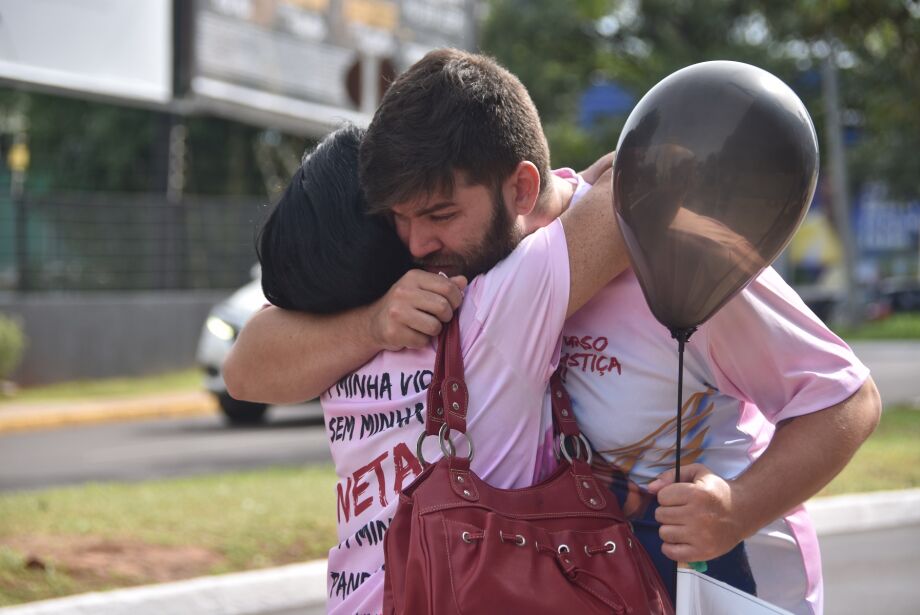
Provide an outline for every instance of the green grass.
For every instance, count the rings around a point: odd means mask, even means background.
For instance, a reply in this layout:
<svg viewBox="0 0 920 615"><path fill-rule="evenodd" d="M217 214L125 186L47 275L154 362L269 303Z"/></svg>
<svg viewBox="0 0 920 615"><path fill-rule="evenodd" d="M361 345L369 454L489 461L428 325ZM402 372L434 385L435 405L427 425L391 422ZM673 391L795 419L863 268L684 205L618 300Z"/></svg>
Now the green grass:
<svg viewBox="0 0 920 615"><path fill-rule="evenodd" d="M204 477L153 481L135 484L98 484L0 496L0 606L70 594L165 579L140 574L128 579L88 576L47 555L25 551L23 544L47 545L96 539L111 544L156 545L159 553L170 548L181 549L191 545L214 553L205 570L189 570L185 576L253 569L325 557L336 540L335 475L330 466L293 469L278 469ZM25 566L29 555L35 555L48 565L43 568Z"/></svg>
<svg viewBox="0 0 920 615"><path fill-rule="evenodd" d="M212 555L205 565L174 571L173 579L273 566L325 557L329 548L336 542L335 476L330 466L289 469L276 469L202 477L153 481L133 484L97 484L0 496L0 606L90 591L168 580L146 572L104 574L106 565L90 575L67 558L56 559L46 545L71 544L78 555L88 540L126 547L120 558L137 565L137 547L156 547L156 554L147 558L155 568L166 568L164 553L193 547ZM820 495L920 487L920 411L904 408L890 408L884 412L878 428L847 467ZM108 560L110 569L120 555L116 553ZM29 565L37 557L41 565Z"/></svg>
<svg viewBox="0 0 920 615"><path fill-rule="evenodd" d="M857 328L849 329L834 329L839 336L848 341L863 340L920 340L920 313L898 313L880 320L865 323Z"/></svg>
<svg viewBox="0 0 920 615"><path fill-rule="evenodd" d="M0 397L0 407L5 403L34 403L53 401L77 401L148 394L148 393L202 390L202 374L197 368L185 370L143 377L103 379L68 382L44 386L20 389L11 397Z"/></svg>
<svg viewBox="0 0 920 615"><path fill-rule="evenodd" d="M914 488L920 487L920 410L894 406L884 411L878 428L862 446L850 463L819 495L824 496L871 491Z"/></svg>

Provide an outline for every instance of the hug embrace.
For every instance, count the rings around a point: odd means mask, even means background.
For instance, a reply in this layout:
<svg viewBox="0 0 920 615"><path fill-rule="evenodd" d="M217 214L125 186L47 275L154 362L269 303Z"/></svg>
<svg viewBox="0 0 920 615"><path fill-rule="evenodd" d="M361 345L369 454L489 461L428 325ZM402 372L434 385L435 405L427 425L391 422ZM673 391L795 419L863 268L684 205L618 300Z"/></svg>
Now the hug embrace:
<svg viewBox="0 0 920 615"><path fill-rule="evenodd" d="M817 538L802 504L840 471L877 423L881 402L867 369L769 267L696 331L685 357L681 483L674 481L676 345L647 306L612 209L611 155L582 171L550 167L549 150L536 109L519 80L488 57L445 48L431 52L393 82L367 130L345 125L310 151L260 233L257 245L267 306L245 326L223 369L229 392L236 398L284 404L320 396L336 471L338 544L329 551L327 608L330 613L539 613L567 608L586 613L672 613L674 562L708 562L706 574L793 613L822 613L822 581Z"/></svg>

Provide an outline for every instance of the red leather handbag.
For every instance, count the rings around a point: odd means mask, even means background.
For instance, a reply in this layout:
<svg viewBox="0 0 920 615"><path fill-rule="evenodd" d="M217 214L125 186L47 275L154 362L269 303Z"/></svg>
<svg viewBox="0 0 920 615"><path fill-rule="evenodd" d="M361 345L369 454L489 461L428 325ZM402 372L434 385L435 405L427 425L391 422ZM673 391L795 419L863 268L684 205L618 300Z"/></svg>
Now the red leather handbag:
<svg viewBox="0 0 920 615"><path fill-rule="evenodd" d="M556 375L551 384L555 428L564 462L551 478L531 487L507 490L491 487L470 470L474 444L466 432L467 395L456 315L440 336L435 368L428 395L426 427L419 440L418 457L425 464L420 447L426 435L437 436L445 457L430 465L401 493L397 511L384 538L385 564L384 615L513 614L608 613L667 614L675 612L660 578L611 494L604 493L590 471L590 447L578 429L567 394ZM458 456L452 437L457 432L469 439L469 455Z"/></svg>

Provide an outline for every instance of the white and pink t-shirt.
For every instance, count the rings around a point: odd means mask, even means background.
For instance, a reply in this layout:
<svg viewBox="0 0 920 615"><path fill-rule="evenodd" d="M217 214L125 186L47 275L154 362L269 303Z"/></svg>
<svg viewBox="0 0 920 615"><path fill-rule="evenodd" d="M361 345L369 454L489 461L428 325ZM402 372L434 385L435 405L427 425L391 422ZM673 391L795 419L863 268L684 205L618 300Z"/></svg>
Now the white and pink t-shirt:
<svg viewBox="0 0 920 615"><path fill-rule="evenodd" d="M863 384L869 372L845 344L820 321L773 269L766 270L694 333L686 347L684 370L682 453L683 463L700 462L725 479L737 477L764 451L779 421L826 408L848 398ZM565 380L581 428L603 459L627 477L633 497L624 504L627 514L642 515L642 490L660 473L674 466L677 392L677 343L650 312L634 273L628 270L607 286L565 323L560 364L565 367ZM820 613L822 598L820 559L814 530L802 506L747 540L745 546L759 597L795 613Z"/></svg>
<svg viewBox="0 0 920 615"><path fill-rule="evenodd" d="M557 221L526 238L511 254L487 273L475 278L467 289L460 312L461 343L469 392L468 433L476 446L471 468L486 482L501 489L529 486L555 469L550 445L552 418L546 386L558 363L560 336L567 309L570 283L568 253L561 223ZM416 443L423 428L427 389L431 378L435 355L434 345L418 351L382 352L320 396L332 455L339 481L336 487L339 544L329 551L327 611L342 614L381 612L384 577L383 536L394 515L400 491L423 470L416 456ZM425 439L424 458L431 463L442 456L434 438ZM466 453L462 436L458 441L459 453Z"/></svg>

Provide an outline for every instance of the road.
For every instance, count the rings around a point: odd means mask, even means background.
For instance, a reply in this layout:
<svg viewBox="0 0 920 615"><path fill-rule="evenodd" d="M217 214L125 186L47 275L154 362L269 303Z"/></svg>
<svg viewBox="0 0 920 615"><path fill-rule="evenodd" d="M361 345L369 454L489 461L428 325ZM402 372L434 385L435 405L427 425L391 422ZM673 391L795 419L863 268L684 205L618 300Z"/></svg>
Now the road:
<svg viewBox="0 0 920 615"><path fill-rule="evenodd" d="M294 465L329 461L329 454L323 431L319 405L314 402L303 406L272 409L269 423L261 427L229 429L216 417L156 420L62 428L56 430L0 435L0 491L31 489L93 481L125 481L263 467L273 465ZM920 342L857 342L852 345L858 355L870 368L886 403L920 403Z"/></svg>
<svg viewBox="0 0 920 615"><path fill-rule="evenodd" d="M854 342L851 346L855 353L870 369L881 394L884 404L911 404L920 407L920 342L914 341L866 341L864 342Z"/></svg>
<svg viewBox="0 0 920 615"><path fill-rule="evenodd" d="M0 436L0 491L22 490L95 481L132 481L152 478L201 474L279 465L298 465L330 461L318 402L298 407L273 408L269 423L260 427L227 428L218 416L136 421L7 434Z"/></svg>
<svg viewBox="0 0 920 615"><path fill-rule="evenodd" d="M920 524L904 527L820 537L820 544L825 580L825 612L829 615L860 615L870 613L883 613L887 615L907 615L920 613Z"/></svg>

